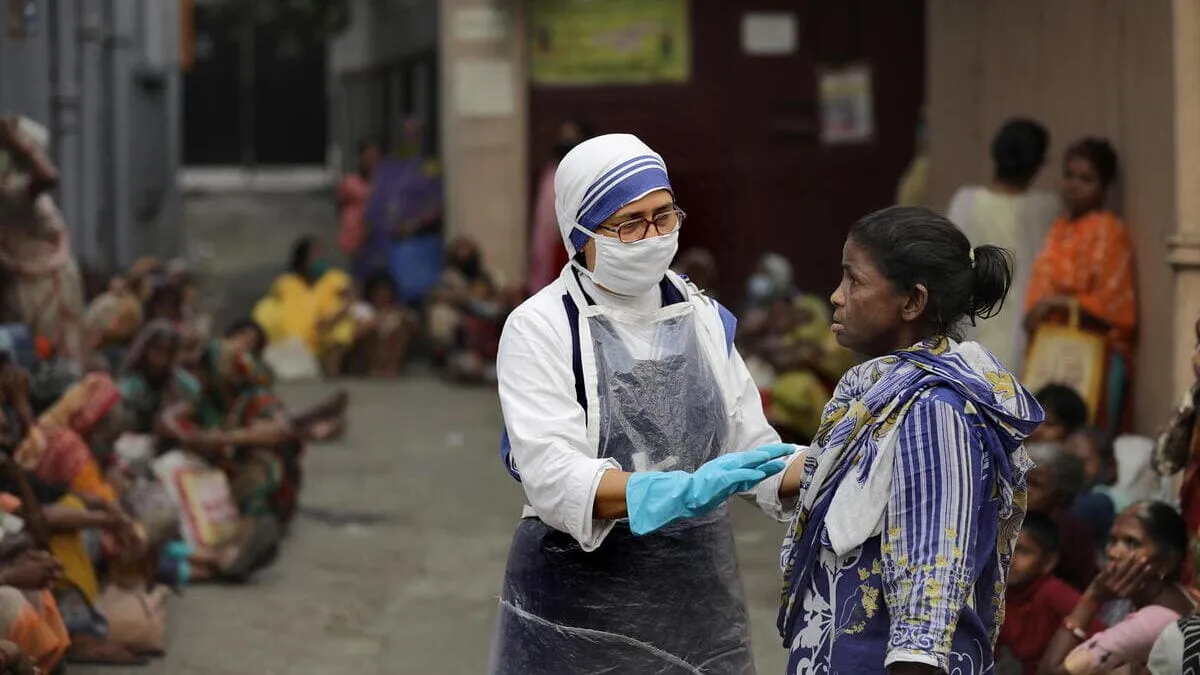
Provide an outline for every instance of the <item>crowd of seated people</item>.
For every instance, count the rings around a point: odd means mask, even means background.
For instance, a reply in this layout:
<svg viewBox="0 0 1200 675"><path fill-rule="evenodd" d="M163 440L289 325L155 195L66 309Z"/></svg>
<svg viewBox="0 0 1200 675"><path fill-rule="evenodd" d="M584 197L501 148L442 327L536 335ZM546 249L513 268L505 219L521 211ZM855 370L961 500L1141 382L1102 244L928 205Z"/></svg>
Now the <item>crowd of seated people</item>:
<svg viewBox="0 0 1200 675"><path fill-rule="evenodd" d="M309 410L293 411L274 392L273 376L262 360L269 336L253 319L240 320L223 335L211 334L211 322L197 310L191 276L183 263L144 259L109 281L81 314L79 357L68 357L57 343L16 322L0 326L0 448L0 560L0 661L7 667L36 667L47 673L67 662L137 665L166 651L165 616L169 591L200 581L241 583L273 562L296 511L302 481L301 458L307 443L334 438L344 429L347 395L339 390ZM184 482L183 474L204 476L202 500L193 484ZM214 494L226 512L212 513ZM386 293L379 291L375 305L386 303ZM170 457L186 458L172 466Z"/></svg>

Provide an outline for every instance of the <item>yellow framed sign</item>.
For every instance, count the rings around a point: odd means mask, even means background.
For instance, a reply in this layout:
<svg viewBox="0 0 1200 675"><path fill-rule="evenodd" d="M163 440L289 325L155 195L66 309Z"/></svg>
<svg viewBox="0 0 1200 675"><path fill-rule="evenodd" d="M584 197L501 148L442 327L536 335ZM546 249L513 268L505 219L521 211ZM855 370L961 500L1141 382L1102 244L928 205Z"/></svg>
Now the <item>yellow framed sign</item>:
<svg viewBox="0 0 1200 675"><path fill-rule="evenodd" d="M689 0L536 0L528 4L531 81L536 85L602 85L684 83L690 79L690 19Z"/></svg>

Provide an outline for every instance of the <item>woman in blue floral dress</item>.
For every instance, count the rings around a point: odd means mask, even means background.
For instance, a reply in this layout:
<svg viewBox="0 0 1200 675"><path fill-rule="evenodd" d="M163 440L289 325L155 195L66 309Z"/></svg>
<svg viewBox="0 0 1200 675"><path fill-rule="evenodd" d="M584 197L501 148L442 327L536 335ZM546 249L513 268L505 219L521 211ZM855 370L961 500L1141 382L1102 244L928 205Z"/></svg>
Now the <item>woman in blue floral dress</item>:
<svg viewBox="0 0 1200 675"><path fill-rule="evenodd" d="M1031 465L1021 442L1043 419L1038 403L988 351L974 342L959 342L964 322L996 313L1012 281L1012 255L992 245L974 248L952 223L924 208L894 207L866 216L852 227L843 251L843 280L833 295L833 330L840 344L868 358L843 376L824 412L820 428L808 453L799 503L781 555L785 584L778 626L790 652L788 675L829 674L987 673L993 670L993 646L1002 621L1005 584L1014 543L1025 512L1025 472Z"/></svg>

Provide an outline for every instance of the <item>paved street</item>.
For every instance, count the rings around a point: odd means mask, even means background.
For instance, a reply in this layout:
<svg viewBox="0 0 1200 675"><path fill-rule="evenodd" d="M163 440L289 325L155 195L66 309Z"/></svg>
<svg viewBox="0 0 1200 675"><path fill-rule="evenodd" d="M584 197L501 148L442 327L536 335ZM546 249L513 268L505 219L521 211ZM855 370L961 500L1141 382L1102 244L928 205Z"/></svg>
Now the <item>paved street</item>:
<svg viewBox="0 0 1200 675"><path fill-rule="evenodd" d="M501 423L494 390L449 388L425 372L391 383L347 382L352 397L351 426L343 442L308 449L302 512L277 565L247 588L194 587L171 603L169 656L144 669L71 668L71 673L173 675L227 674L234 675L317 674L474 675L484 672L495 605L509 540L520 511L520 487L502 470L495 447ZM214 280L227 279L225 317L245 312L245 305L283 263L287 244L297 232L330 231L333 220L323 220L327 197L294 197L286 207L290 221L269 219L271 207L243 200L210 201L203 206L204 219L189 221L191 238L212 245ZM737 503L735 513L747 593L751 601L760 674L783 672L783 655L773 628L778 588L776 565L781 529L751 507ZM285 396L297 405L314 400L333 385L312 383L285 387Z"/></svg>

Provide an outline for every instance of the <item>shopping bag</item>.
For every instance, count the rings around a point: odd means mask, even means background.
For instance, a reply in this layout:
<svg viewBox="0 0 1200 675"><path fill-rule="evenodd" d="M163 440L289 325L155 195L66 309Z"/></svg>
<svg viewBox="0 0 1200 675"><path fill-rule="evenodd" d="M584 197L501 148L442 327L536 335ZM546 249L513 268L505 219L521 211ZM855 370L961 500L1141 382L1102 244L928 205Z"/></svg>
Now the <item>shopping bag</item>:
<svg viewBox="0 0 1200 675"><path fill-rule="evenodd" d="M1090 421L1095 422L1102 405L1105 387L1105 367L1108 357L1108 344L1104 335L1081 329L1078 303L1071 303L1067 324L1044 324L1037 329L1030 343L1022 380L1025 387L1034 392L1049 384L1058 384L1070 387L1080 395L1087 405Z"/></svg>
<svg viewBox="0 0 1200 675"><path fill-rule="evenodd" d="M197 548L210 549L219 547L230 541L238 532L239 516L228 479L223 471L211 467L198 458L180 451L172 451L159 458L154 465L154 471L160 482L182 513L181 523L185 541Z"/></svg>
<svg viewBox="0 0 1200 675"><path fill-rule="evenodd" d="M141 654L161 654L165 652L166 614L166 596L169 591L162 585L149 590L142 588L124 588L110 584L96 601L96 608L107 619L108 627L107 639L127 647Z"/></svg>

